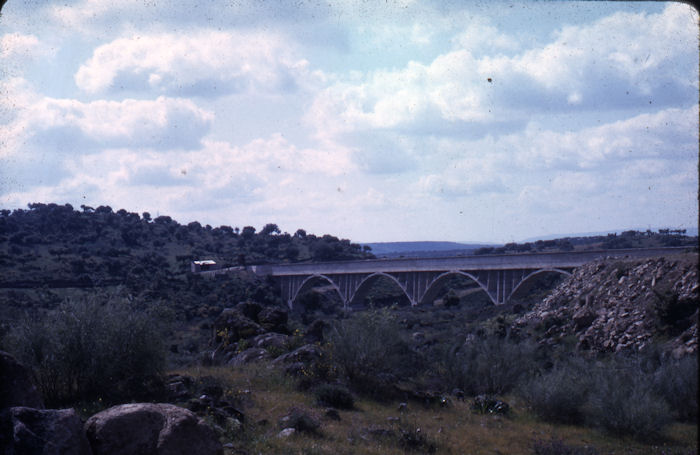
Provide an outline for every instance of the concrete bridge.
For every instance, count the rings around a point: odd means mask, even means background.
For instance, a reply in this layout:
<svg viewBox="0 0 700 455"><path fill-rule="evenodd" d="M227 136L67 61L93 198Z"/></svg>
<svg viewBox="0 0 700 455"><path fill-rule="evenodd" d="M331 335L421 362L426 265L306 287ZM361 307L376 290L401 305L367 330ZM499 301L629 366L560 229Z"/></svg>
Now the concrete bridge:
<svg viewBox="0 0 700 455"><path fill-rule="evenodd" d="M300 293L310 286L311 282L322 278L335 288L347 308L360 291L376 277L383 276L395 282L408 298L412 305L418 305L435 289L440 286L440 282L450 276L461 275L471 278L486 292L494 304L503 304L529 279L543 272L555 272L570 275L575 268L594 260L607 257L618 258L641 258L667 255L686 251L686 247L666 247L668 248L630 249L499 255L478 255L438 258L413 258L362 260L319 263L300 263L250 266L245 268L258 275L274 277L280 283L282 296L290 308ZM237 267L202 273L217 274L243 268Z"/></svg>

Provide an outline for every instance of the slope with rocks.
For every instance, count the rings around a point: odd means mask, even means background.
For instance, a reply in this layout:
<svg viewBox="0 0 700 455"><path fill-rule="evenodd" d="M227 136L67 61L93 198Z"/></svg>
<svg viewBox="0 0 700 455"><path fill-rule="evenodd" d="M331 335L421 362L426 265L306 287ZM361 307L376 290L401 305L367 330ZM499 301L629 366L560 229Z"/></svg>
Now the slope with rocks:
<svg viewBox="0 0 700 455"><path fill-rule="evenodd" d="M676 357L697 352L698 286L698 253L687 253L672 256L641 260L599 260L579 268L531 311L515 320L512 327L516 332L526 332L546 344L562 343L573 338L580 349L602 352L616 352L630 350L640 350L654 341L659 342Z"/></svg>

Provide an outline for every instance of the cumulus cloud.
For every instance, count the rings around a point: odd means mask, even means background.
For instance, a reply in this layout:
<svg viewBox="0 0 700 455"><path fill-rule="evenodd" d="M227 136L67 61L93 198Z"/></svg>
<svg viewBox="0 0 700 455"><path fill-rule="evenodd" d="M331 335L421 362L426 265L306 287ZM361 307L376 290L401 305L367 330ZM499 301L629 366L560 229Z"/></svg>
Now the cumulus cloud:
<svg viewBox="0 0 700 455"><path fill-rule="evenodd" d="M481 131L504 122L525 121L532 113L587 109L649 109L649 102L653 103L652 110L696 99L698 73L697 38L694 10L687 5L671 4L658 14L617 13L590 24L563 27L546 46L524 50L516 55L476 55L470 50L481 45L481 39L487 39L498 48L514 48L512 41L492 26L476 23L455 38L456 48L440 55L427 64L412 61L403 68L370 71L339 80L317 95L305 119L323 136L373 129L396 129L433 134L424 128L427 118L438 119L444 124L481 125ZM469 129L470 133L479 135L476 129Z"/></svg>
<svg viewBox="0 0 700 455"><path fill-rule="evenodd" d="M131 90L168 94L207 96L220 96L232 93L251 90L262 92L283 92L292 91L312 77L307 61L295 56L287 41L281 36L272 33L200 30L185 34L166 33L135 35L128 38L120 38L96 48L91 58L80 67L75 75L75 81L78 87L90 94Z"/></svg>
<svg viewBox="0 0 700 455"><path fill-rule="evenodd" d="M20 143L23 150L36 148L56 154L89 152L106 148L130 147L135 148L151 148L162 150L199 148L202 137L208 132L214 114L201 109L189 100L160 97L154 100L135 100L111 101L99 100L86 103L70 99L59 99L43 97L23 108L0 136L6 138L7 142L17 144L14 148L18 154Z"/></svg>

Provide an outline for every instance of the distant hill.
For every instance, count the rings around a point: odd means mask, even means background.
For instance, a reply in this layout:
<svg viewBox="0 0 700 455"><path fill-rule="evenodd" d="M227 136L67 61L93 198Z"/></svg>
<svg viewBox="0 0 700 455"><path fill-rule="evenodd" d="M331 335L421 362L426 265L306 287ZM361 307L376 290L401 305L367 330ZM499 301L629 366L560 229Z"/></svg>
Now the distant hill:
<svg viewBox="0 0 700 455"><path fill-rule="evenodd" d="M612 229L614 230L591 232L559 234L551 234L523 239L519 242L533 242L539 240L548 240L564 238L575 238L588 237L605 236L612 233L619 234L628 230L629 229ZM687 228L686 233L687 236L698 236L698 228ZM658 228L652 229L651 230L658 233ZM643 232L647 229L635 229Z"/></svg>
<svg viewBox="0 0 700 455"><path fill-rule="evenodd" d="M484 247L499 246L495 244L488 244L464 243L440 241L411 241L409 242L389 242L367 243L363 245L371 247L372 253L378 257L397 257L401 256L410 257L427 257L431 256L435 257L452 256L468 254L472 254L476 249Z"/></svg>

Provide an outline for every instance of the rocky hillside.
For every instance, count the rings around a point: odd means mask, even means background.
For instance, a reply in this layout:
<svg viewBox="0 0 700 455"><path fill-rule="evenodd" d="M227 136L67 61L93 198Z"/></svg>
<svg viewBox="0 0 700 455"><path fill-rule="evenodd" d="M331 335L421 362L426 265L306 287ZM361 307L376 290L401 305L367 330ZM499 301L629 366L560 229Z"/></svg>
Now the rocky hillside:
<svg viewBox="0 0 700 455"><path fill-rule="evenodd" d="M575 341L577 348L602 352L616 352L628 350L639 350L653 341L660 342L677 357L697 352L698 294L698 253L688 253L683 255L641 260L600 260L577 269L573 275L560 284L552 294L533 307L531 311L515 320L512 327L517 332L526 332L547 344Z"/></svg>

